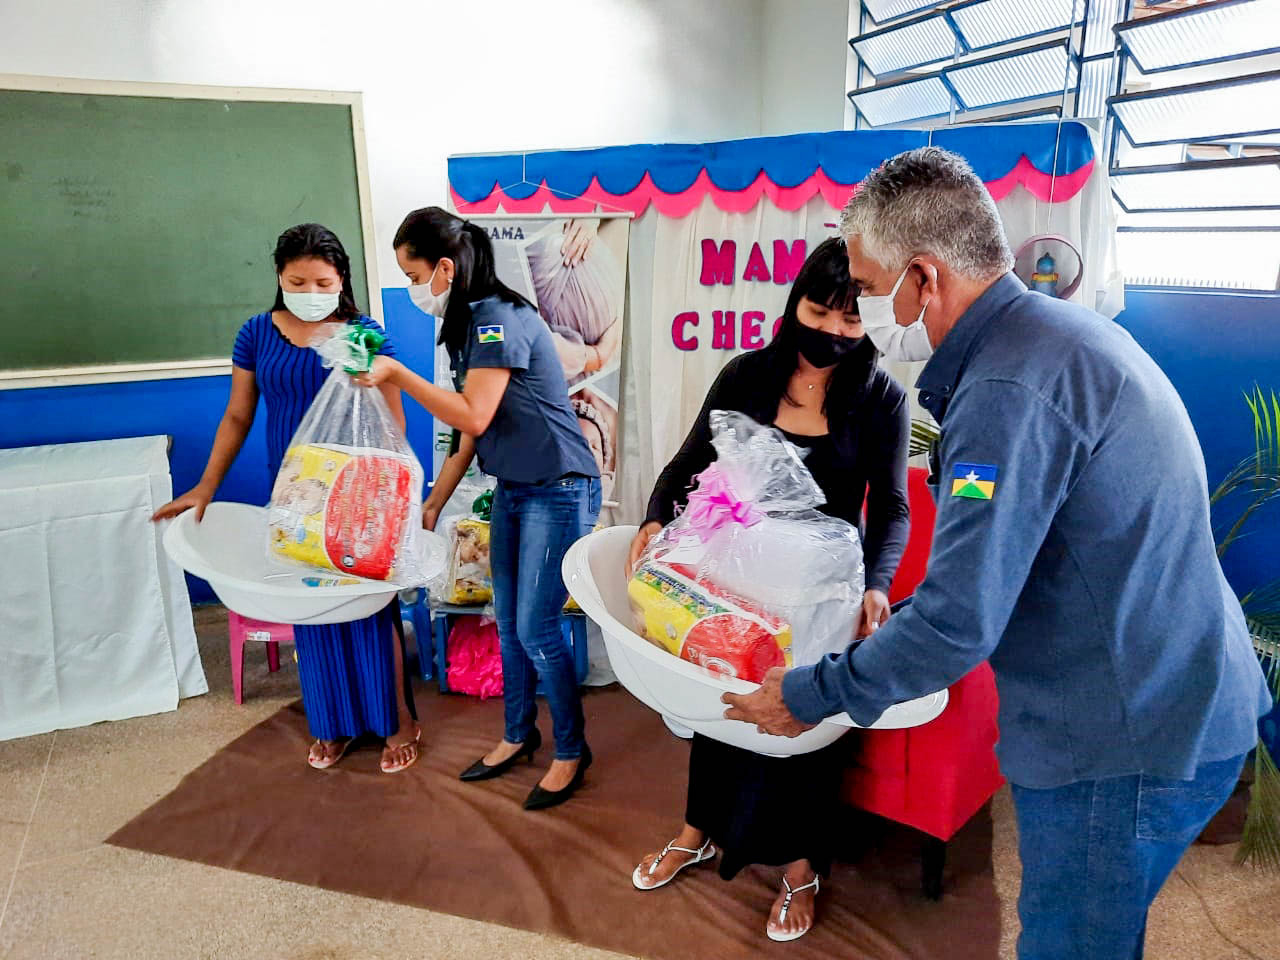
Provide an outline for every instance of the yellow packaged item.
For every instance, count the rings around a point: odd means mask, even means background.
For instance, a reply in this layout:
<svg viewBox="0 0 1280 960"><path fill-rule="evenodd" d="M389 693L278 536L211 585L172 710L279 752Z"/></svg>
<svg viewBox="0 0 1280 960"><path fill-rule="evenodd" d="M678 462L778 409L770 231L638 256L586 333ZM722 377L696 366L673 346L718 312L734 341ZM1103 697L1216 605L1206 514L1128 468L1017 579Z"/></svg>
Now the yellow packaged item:
<svg viewBox="0 0 1280 960"><path fill-rule="evenodd" d="M399 558L401 532L413 503L414 472L407 459L389 451L306 444L290 447L277 475L268 515L270 551L280 560L380 580L393 578Z"/></svg>
<svg viewBox="0 0 1280 960"><path fill-rule="evenodd" d="M722 675L760 683L770 668L792 666L791 627L787 622L697 576L692 567L650 559L642 564L628 584L628 594L636 617L638 630L652 643L685 660Z"/></svg>
<svg viewBox="0 0 1280 960"><path fill-rule="evenodd" d="M490 522L471 517L459 520L454 531L454 543L445 602L458 605L480 605L490 602L493 597L490 557Z"/></svg>
<svg viewBox="0 0 1280 960"><path fill-rule="evenodd" d="M309 445L289 448L278 474L271 498L273 508L281 512L271 519L271 544L273 551L282 557L308 566L331 568L324 543L323 509L334 480L340 471L351 459L349 454ZM282 522L287 510L289 523Z"/></svg>

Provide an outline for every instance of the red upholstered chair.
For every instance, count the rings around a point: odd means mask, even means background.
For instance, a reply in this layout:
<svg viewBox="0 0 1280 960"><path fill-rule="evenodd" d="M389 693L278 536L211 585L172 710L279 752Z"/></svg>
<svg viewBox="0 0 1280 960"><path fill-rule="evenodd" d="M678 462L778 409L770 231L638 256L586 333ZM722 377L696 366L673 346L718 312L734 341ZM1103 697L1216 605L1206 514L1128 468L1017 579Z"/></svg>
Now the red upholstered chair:
<svg viewBox="0 0 1280 960"><path fill-rule="evenodd" d="M923 856L923 883L925 895L935 899L940 896L946 843L978 811L1003 784L994 752L997 735L997 698L993 672L985 662L950 688L948 706L938 718L920 727L903 730L873 730L860 733L861 749L845 777L841 798L853 806L919 830L928 836ZM911 524L908 543L891 589L890 601L895 603L909 596L924 578L933 535L935 506L927 486L925 469L910 468L908 478Z"/></svg>

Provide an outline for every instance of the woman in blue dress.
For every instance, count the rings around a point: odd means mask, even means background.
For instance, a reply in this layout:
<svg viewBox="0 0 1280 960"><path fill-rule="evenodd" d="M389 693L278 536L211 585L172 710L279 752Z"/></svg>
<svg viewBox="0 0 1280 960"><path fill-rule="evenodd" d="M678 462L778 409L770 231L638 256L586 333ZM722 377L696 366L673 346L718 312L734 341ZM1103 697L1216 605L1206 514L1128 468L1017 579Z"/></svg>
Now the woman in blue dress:
<svg viewBox="0 0 1280 960"><path fill-rule="evenodd" d="M319 224L300 224L282 233L273 254L279 282L273 309L250 318L238 332L234 347L231 394L200 483L158 511L154 520L171 518L193 508L199 522L253 425L259 395L265 400L269 478L274 480L292 437L329 373L310 345L323 321L378 328L375 321L361 314L355 303L348 256L337 236ZM310 766L323 770L336 764L356 738L369 733L385 741L380 768L389 774L402 771L417 761L421 731L403 673L403 638L395 602L374 616L350 623L294 627L304 709L314 741L307 756ZM381 389L393 413L403 428L403 411L399 388L388 386ZM389 356L394 352L389 340L379 352Z"/></svg>

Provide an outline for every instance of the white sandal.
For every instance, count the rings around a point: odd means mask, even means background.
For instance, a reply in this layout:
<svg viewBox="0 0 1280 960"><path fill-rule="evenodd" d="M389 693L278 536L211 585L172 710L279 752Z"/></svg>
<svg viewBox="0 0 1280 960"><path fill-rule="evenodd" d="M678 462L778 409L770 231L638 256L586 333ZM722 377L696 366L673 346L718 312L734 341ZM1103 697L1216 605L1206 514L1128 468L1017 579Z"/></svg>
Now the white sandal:
<svg viewBox="0 0 1280 960"><path fill-rule="evenodd" d="M421 758L421 747L422 729L419 724L417 733L413 739L394 746L386 742L383 749L399 750L404 747L412 745L415 749L412 759L404 763L397 763L385 764L385 760L380 760L380 770L385 774L394 774L402 772L412 766Z"/></svg>
<svg viewBox="0 0 1280 960"><path fill-rule="evenodd" d="M347 738L339 741L328 741L339 743L338 753L329 758L315 758L308 752L307 763L315 770L326 770L336 765L348 752L354 744L356 738ZM316 739L312 745L312 750L318 744L322 745L326 742Z"/></svg>
<svg viewBox="0 0 1280 960"><path fill-rule="evenodd" d="M694 849L677 846L674 840L668 843L660 854L656 856L649 866L646 872L642 873L643 864L637 866L633 872L632 880L636 889L643 891L655 890L671 882L685 868L707 862L716 856L716 849L708 838L700 848ZM652 876L664 858L673 851L691 854L692 858L680 866L667 878L657 883L650 885L643 884L641 878L645 875Z"/></svg>
<svg viewBox="0 0 1280 960"><path fill-rule="evenodd" d="M785 923L787 914L794 895L809 889L813 889L815 893L815 900L820 888L820 876L815 874L813 881L793 889L786 877L782 880L786 893L778 918L779 925ZM766 935L775 942L788 942L796 940L808 933L812 927L812 923L803 929L793 933L776 933L767 922L766 927Z"/></svg>

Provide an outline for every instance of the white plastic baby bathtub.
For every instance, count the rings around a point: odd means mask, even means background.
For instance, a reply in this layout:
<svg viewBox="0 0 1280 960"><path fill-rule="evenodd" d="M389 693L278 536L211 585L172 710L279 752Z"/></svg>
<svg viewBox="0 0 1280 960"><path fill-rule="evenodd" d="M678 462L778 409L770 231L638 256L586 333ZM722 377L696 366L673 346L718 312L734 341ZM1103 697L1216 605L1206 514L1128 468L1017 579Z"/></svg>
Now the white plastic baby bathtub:
<svg viewBox="0 0 1280 960"><path fill-rule="evenodd" d="M611 665L621 684L635 697L670 720L716 740L766 755L785 756L812 752L830 744L856 724L844 713L830 718L794 739L760 734L753 725L724 719L725 706L719 699L724 692L747 693L757 688L755 683L717 676L657 648L633 631L625 571L629 548L637 528L622 526L598 531L577 542L567 554L561 571L567 588L587 616L600 626ZM899 729L921 725L937 717L946 707L948 694L945 690L891 707L872 725L872 729Z"/></svg>
<svg viewBox="0 0 1280 960"><path fill-rule="evenodd" d="M404 585L355 578L336 573L284 567L269 561L266 545L266 508L231 502L210 503L202 523L195 522L194 510L184 513L169 525L163 540L166 551L185 570L208 581L217 596L228 608L245 617L275 623L298 624L327 624L360 620L384 608ZM437 576L446 561L447 547L442 537L422 530L425 553L424 572L427 579Z"/></svg>

